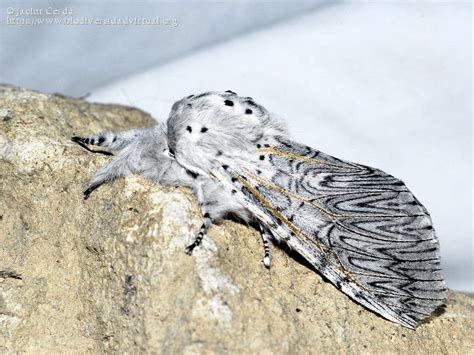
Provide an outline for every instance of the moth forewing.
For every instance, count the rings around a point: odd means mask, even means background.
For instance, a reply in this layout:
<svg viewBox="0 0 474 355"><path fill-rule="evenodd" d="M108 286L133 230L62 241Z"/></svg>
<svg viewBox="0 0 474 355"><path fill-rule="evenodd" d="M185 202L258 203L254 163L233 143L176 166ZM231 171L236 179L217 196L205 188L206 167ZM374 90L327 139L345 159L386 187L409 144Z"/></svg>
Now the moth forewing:
<svg viewBox="0 0 474 355"><path fill-rule="evenodd" d="M264 159L249 159L247 164L239 161L239 165L214 170L213 175L229 189L235 191L233 195L262 223L270 230L277 240L285 243L301 255L340 290L357 302L390 320L412 329L431 314L444 300L444 282L439 271L439 255L436 237L427 211L399 180L379 170L341 160L290 141L286 140L275 146L256 149L255 154L265 154Z"/></svg>

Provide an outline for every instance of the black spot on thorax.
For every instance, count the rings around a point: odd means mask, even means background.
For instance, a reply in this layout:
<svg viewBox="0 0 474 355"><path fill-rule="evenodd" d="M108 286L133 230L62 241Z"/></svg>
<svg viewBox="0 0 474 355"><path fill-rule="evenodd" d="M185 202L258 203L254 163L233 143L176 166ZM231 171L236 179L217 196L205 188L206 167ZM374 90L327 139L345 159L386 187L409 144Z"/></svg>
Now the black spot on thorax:
<svg viewBox="0 0 474 355"><path fill-rule="evenodd" d="M186 173L190 176L195 179L199 176L199 174L187 169L186 168Z"/></svg>

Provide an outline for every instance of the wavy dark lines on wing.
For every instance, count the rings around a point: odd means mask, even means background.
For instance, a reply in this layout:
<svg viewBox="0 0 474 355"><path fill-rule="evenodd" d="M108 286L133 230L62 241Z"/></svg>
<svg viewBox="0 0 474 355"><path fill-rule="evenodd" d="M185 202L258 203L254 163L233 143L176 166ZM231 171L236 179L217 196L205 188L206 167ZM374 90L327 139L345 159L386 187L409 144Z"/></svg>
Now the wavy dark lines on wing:
<svg viewBox="0 0 474 355"><path fill-rule="evenodd" d="M355 214L356 215L365 215L369 216L374 214L381 215L405 215L418 214L423 211L417 205L410 203L414 200L409 200L410 193L400 193L391 191L377 192L364 192L341 195L333 195L321 201L328 209L334 212L339 212L345 215Z"/></svg>
<svg viewBox="0 0 474 355"><path fill-rule="evenodd" d="M406 242L412 240L418 241L431 240L434 238L433 230L426 227L429 222L429 217L425 215L413 215L409 216L388 216L372 217L362 216L357 218L351 217L339 217L340 226L349 232L354 233L360 236L366 236L373 239L395 243L402 242Z"/></svg>
<svg viewBox="0 0 474 355"><path fill-rule="evenodd" d="M385 177L371 175L363 176L360 175L356 177L352 174L341 174L327 173L327 175L322 176L318 185L324 188L354 190L366 190L370 191L371 189L382 190L405 191L406 187L400 184L400 181L391 177Z"/></svg>

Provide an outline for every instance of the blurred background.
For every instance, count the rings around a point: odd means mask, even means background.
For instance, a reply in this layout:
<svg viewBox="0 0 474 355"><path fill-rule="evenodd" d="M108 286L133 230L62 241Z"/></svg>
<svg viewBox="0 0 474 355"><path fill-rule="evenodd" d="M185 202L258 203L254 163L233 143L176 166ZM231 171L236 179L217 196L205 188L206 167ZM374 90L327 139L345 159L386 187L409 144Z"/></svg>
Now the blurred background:
<svg viewBox="0 0 474 355"><path fill-rule="evenodd" d="M440 239L443 269L449 288L474 292L472 201L472 112L473 108L472 65L472 3L468 1L386 1L356 2L334 1L132 1L1 1L0 11L0 81L38 90L76 96L88 95L88 101L132 105L149 112L160 122L166 119L173 102L192 93L213 90L232 90L244 96L251 96L270 110L285 118L295 139L332 155L380 168L402 179L430 211Z"/></svg>

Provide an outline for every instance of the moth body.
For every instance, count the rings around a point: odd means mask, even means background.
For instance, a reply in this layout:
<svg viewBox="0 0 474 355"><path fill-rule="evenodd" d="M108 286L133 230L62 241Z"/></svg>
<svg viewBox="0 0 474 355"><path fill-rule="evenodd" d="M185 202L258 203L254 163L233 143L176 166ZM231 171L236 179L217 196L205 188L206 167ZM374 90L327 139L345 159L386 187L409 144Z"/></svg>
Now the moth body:
<svg viewBox="0 0 474 355"><path fill-rule="evenodd" d="M284 243L303 257L340 290L357 302L387 319L413 329L445 301L445 288L440 266L438 241L428 212L400 180L380 170L339 159L292 141L282 120L249 97L241 97L231 91L221 92L208 92L183 98L173 105L166 126L159 125L146 129L136 129L119 132L104 132L85 138L73 137L73 141L92 151L87 145L99 145L115 151L116 155L113 160L94 175L84 193L85 198L101 184L129 174L140 174L157 183L167 186L185 186L194 190L201 207L203 223L193 243L185 249L190 254L201 242L211 225L231 216L257 227L261 233L264 249L263 262L266 267L270 266L272 240Z"/></svg>

